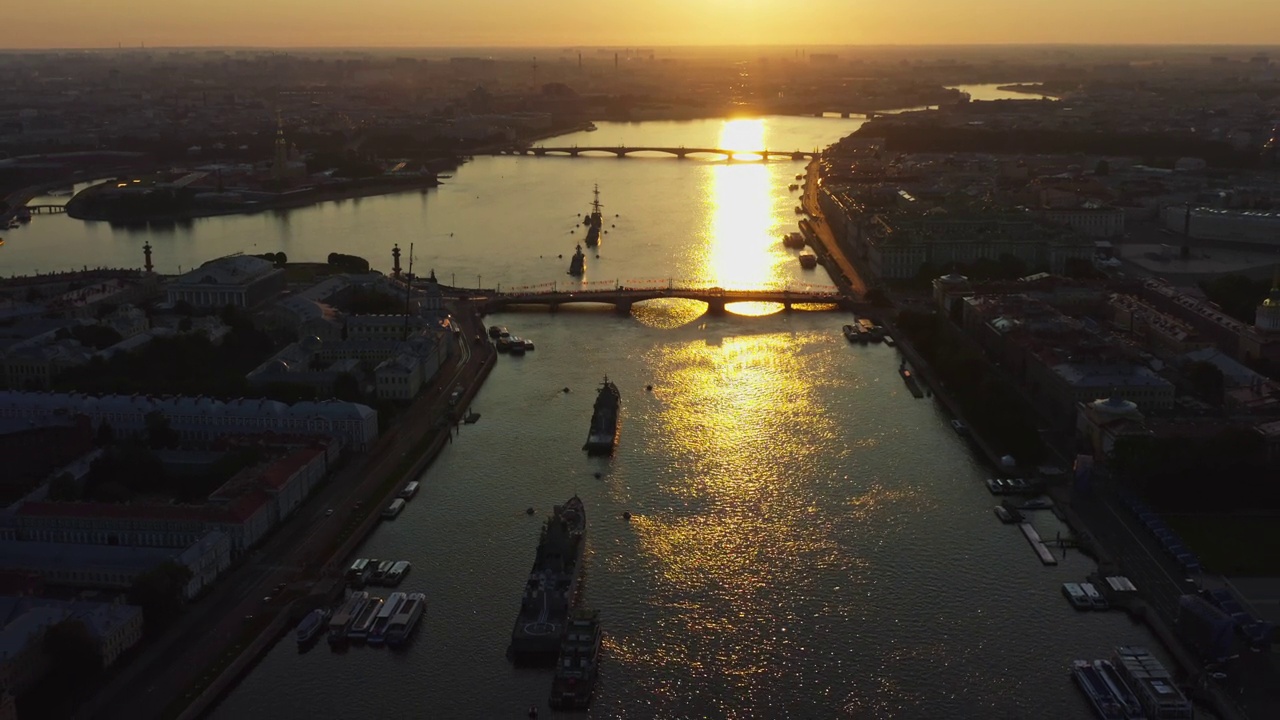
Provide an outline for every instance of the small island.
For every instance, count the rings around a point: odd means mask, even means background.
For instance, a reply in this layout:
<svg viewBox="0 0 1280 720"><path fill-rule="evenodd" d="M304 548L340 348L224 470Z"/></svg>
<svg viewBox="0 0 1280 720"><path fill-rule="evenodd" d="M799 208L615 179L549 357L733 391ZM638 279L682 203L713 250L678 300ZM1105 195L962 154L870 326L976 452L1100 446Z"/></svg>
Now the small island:
<svg viewBox="0 0 1280 720"><path fill-rule="evenodd" d="M439 186L436 163L416 163L404 159L379 162L364 159L304 157L295 145L287 143L282 127L277 130L274 157L270 162L211 162L189 167L173 168L117 177L79 192L66 204L66 213L76 219L131 223L180 221L202 217L301 207L327 201L385 194Z"/></svg>

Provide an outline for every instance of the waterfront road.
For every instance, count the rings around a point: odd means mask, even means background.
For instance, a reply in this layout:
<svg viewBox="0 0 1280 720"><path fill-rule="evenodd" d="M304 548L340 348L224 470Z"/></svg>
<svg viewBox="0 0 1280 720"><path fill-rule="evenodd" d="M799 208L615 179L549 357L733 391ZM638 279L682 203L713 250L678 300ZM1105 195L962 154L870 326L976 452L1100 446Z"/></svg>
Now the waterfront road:
<svg viewBox="0 0 1280 720"><path fill-rule="evenodd" d="M80 718L134 719L160 717L172 702L203 679L202 674L239 638L250 615L256 620L287 610L291 600L307 594L311 587L324 588L341 574L345 558L323 556L337 541L357 503L381 502L379 491L388 475L399 467L409 453L418 451L428 438L453 431L453 423L441 424L462 410L449 405L447 396L459 385L470 393L478 382L486 365L495 361L496 354L486 337L481 319L467 302L455 307L454 318L463 328L449 363L439 371L437 384L429 387L371 451L355 457L320 489L258 549L218 583L211 593L194 604L165 636L148 648L77 714ZM278 598L273 589L282 583L288 587Z"/></svg>
<svg viewBox="0 0 1280 720"><path fill-rule="evenodd" d="M815 158L808 165L802 200L802 206L808 214L814 232L825 248L825 255L836 264L834 275L838 274L844 277L832 277L841 289L855 294L860 298L865 296L867 287L864 281L848 259L839 245L830 226L826 221L818 200L821 159Z"/></svg>

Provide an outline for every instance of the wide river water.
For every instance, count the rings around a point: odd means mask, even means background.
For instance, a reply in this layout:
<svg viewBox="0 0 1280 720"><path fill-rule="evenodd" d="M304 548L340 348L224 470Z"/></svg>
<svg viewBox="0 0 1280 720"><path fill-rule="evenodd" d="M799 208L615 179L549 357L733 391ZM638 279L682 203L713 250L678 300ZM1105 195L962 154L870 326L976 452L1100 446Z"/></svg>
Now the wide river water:
<svg viewBox="0 0 1280 720"><path fill-rule="evenodd" d="M512 668L504 654L543 516L575 492L585 500L589 521L582 603L601 612L606 638L593 718L1085 718L1090 713L1067 674L1072 658L1104 656L1116 643L1156 644L1120 613L1075 613L1060 595L1061 582L1081 580L1093 565L1073 552L1055 568L1042 567L1017 529L998 523L982 480L989 473L932 400L914 400L897 376L898 354L885 345L850 346L838 332L846 317L830 311L776 312L752 305L713 319L698 302L655 301L622 318L606 310L508 313L489 319L537 342L524 358L503 356L472 406L483 418L462 431L423 475L421 491L399 518L381 525L359 555L410 560L414 568L399 590L426 592L430 606L412 644L403 653L359 646L339 655L322 644L301 655L290 637L278 643L211 715L215 718L520 718L532 703L546 709L551 671ZM172 228L137 231L43 215L14 232L0 252L0 274L77 265L139 265L142 243L151 241L160 271L175 271L223 253L285 251L292 260L320 260L332 250L363 255L386 270L392 243L415 244L415 272L433 268L443 283L509 287L561 283L595 184L600 186L608 233L588 262L588 284L676 278L736 287L770 284L828 286L822 271L804 271L777 238L795 227L796 194L787 190L804 163L776 160L767 164L662 158L496 158L476 158L437 190L341 202L275 214L207 219ZM813 149L855 130L860 121L823 118L600 124L599 131L557 138L547 145L708 145L747 150ZM596 387L606 374L623 392L621 444L611 459L588 459L581 451ZM1064 528L1042 511L1032 521L1050 539Z"/></svg>

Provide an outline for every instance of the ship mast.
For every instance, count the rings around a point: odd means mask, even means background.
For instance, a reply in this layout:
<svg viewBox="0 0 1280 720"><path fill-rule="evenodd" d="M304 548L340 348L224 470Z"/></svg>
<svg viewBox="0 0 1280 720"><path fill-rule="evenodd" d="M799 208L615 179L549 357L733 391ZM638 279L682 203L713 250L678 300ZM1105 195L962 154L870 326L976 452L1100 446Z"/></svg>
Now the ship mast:
<svg viewBox="0 0 1280 720"><path fill-rule="evenodd" d="M592 205L593 211L593 215L598 218L600 214L601 206L599 199L599 191L598 184L596 184L593 191L594 195L594 199Z"/></svg>

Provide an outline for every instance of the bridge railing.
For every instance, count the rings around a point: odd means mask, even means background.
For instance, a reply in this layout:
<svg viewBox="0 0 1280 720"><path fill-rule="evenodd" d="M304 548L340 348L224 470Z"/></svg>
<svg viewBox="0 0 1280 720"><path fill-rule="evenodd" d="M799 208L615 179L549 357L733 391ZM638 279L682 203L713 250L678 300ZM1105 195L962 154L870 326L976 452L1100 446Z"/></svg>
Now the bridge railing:
<svg viewBox="0 0 1280 720"><path fill-rule="evenodd" d="M787 293L809 296L840 296L840 290L835 285L777 281L745 285L737 284L726 287L722 285L723 281L669 278L665 279L617 279L579 282L571 281L557 281L521 286L508 286L496 295L502 297L562 294L601 294L634 291L708 292L717 291L727 296L760 292Z"/></svg>

